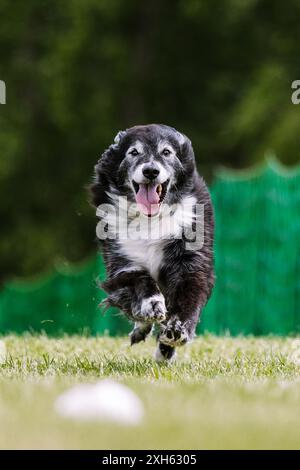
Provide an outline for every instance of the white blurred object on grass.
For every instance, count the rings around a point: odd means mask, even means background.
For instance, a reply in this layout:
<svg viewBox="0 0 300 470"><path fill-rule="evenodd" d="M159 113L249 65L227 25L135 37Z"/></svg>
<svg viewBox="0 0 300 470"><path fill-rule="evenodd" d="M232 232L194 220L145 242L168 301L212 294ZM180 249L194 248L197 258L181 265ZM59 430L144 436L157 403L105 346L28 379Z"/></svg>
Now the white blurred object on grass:
<svg viewBox="0 0 300 470"><path fill-rule="evenodd" d="M136 425L140 423L144 415L144 408L142 402L132 390L124 385L108 379L92 384L82 384L76 385L58 397L55 403L55 409L62 416L75 419L89 421L110 421L125 425Z"/></svg>

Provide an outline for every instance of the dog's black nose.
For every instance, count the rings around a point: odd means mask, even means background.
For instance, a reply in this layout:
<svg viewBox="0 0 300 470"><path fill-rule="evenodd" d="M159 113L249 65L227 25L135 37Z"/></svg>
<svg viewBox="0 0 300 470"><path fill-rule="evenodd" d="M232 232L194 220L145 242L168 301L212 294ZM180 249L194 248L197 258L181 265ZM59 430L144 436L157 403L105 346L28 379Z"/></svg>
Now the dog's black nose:
<svg viewBox="0 0 300 470"><path fill-rule="evenodd" d="M156 178L159 175L160 171L158 165L154 163L148 163L150 164L145 164L142 171L144 176L150 180L152 180Z"/></svg>

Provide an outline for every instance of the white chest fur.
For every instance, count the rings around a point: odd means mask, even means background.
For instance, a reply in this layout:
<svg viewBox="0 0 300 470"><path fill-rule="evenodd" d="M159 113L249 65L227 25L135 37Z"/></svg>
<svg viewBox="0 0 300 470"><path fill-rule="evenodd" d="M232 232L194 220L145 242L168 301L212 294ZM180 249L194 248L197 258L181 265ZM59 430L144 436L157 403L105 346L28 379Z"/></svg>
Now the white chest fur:
<svg viewBox="0 0 300 470"><path fill-rule="evenodd" d="M126 237L119 237L118 242L120 252L140 267L147 269L153 278L157 280L161 264L162 265L164 254L164 248L170 239L182 238L184 228L190 226L195 218L194 207L196 202L196 198L192 196L187 196L170 211L169 207L162 208L160 216L151 218L151 219L140 216L129 224L129 230Z"/></svg>
<svg viewBox="0 0 300 470"><path fill-rule="evenodd" d="M136 240L127 239L125 240L120 240L119 243L120 247L120 251L129 259L138 265L138 266L148 270L152 277L157 280L160 267L162 263L164 246L165 246L167 240L142 240L144 239Z"/></svg>

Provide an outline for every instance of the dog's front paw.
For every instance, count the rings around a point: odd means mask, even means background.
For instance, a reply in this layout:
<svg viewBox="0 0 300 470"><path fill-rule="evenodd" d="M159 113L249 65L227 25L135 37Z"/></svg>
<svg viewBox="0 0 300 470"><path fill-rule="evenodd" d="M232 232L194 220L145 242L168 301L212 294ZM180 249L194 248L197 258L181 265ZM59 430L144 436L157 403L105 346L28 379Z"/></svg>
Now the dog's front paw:
<svg viewBox="0 0 300 470"><path fill-rule="evenodd" d="M154 323L155 322L160 323L166 320L166 311L165 302L164 298L162 294L158 294L153 296L152 296L143 300L141 306L140 313L139 311L139 316L142 320L142 321Z"/></svg>
<svg viewBox="0 0 300 470"><path fill-rule="evenodd" d="M158 339L160 343L174 347L184 345L189 339L189 335L184 323L179 320L178 317L173 317L168 320L167 324L162 326L161 332Z"/></svg>

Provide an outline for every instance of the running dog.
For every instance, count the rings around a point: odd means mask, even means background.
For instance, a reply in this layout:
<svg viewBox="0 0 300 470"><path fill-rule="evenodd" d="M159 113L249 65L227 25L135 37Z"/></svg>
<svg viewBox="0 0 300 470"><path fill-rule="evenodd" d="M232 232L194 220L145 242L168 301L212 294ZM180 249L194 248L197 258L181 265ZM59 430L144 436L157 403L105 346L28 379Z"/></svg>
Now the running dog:
<svg viewBox="0 0 300 470"><path fill-rule="evenodd" d="M112 145L105 151L96 165L94 181L90 188L99 221L97 229L107 270L107 279L102 286L108 294L106 305L119 307L135 324L131 336L131 345L145 340L155 323L158 331L156 357L157 361L168 360L174 357L175 348L193 339L201 311L209 299L214 284L213 251L214 219L212 203L205 181L197 172L192 144L186 136L173 128L165 125L152 124L136 126L118 133Z"/></svg>

